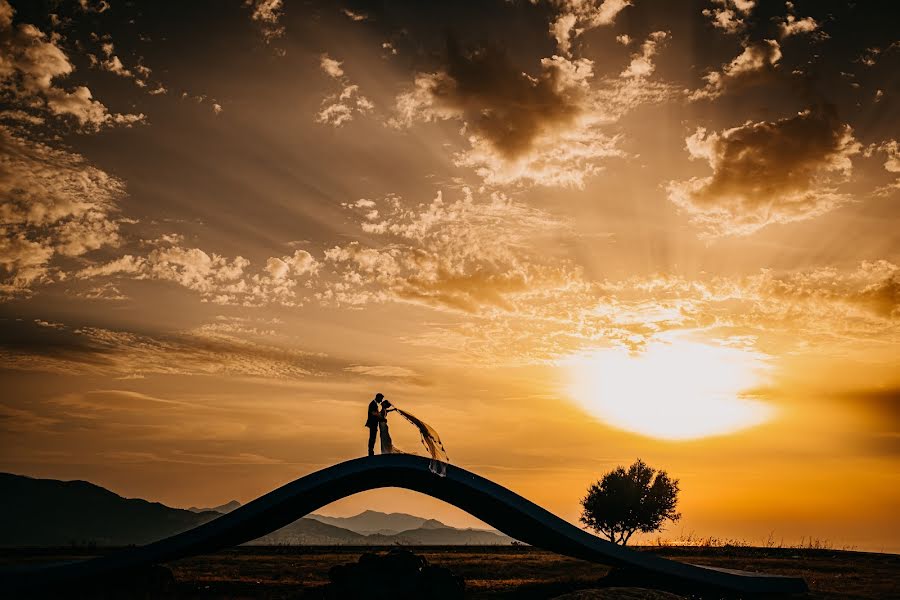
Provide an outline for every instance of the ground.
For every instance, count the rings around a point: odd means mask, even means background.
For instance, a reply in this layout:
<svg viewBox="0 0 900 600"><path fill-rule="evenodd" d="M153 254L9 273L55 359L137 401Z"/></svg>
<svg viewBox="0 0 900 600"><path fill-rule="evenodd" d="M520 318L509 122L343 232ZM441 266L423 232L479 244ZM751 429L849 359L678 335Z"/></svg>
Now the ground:
<svg viewBox="0 0 900 600"><path fill-rule="evenodd" d="M176 581L170 593L158 595L167 598L263 598L270 599L316 597L321 596L321 587L328 583L328 571L333 565L356 561L361 554L373 549L341 547L248 547L244 546L210 555L180 560L169 564ZM646 549L674 559L714 566L800 576L806 580L811 590L803 599L900 599L900 555L880 554L817 549L711 548L669 547ZM481 599L520 598L550 598L574 591L593 588L608 571L606 567L523 546L505 547L450 547L413 549L432 564L446 567L466 579L466 598ZM1 563L82 558L91 554L87 549L66 552L7 550L0 554Z"/></svg>

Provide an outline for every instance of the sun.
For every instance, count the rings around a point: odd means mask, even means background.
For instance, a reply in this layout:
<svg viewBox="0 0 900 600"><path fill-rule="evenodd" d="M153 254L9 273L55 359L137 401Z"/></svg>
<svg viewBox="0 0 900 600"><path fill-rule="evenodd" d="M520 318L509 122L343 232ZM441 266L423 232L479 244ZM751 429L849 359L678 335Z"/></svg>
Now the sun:
<svg viewBox="0 0 900 600"><path fill-rule="evenodd" d="M730 433L760 424L772 418L774 410L769 404L747 397L747 391L765 382L770 368L765 355L744 348L714 344L677 337L649 342L641 351L631 352L617 347L578 353L563 362L568 374L568 391L572 399L593 416L617 428L661 439L686 440Z"/></svg>

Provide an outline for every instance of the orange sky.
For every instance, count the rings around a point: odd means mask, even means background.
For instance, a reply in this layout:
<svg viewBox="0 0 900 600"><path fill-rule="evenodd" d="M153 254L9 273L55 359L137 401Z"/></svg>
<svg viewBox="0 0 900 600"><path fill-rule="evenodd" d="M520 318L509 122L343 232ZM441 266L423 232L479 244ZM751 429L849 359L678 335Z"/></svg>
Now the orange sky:
<svg viewBox="0 0 900 600"><path fill-rule="evenodd" d="M605 471L640 458L680 479L683 520L662 535L799 542L810 537L860 549L900 551L900 379L897 78L900 41L875 8L803 2L783 5L716 0L690 11L641 0L381 6L257 2L185 6L174 19L165 7L90 2L46 14L28 3L0 1L0 135L0 381L0 469L32 476L89 480L121 494L182 506L245 502L296 477L365 452L364 407L376 390L437 428L453 462L499 482L574 522L586 487ZM367 508L418 513L463 526L476 522L455 509L407 491L383 490L344 500L322 511L345 516ZM392 430L399 447L422 452L414 431L397 421Z"/></svg>

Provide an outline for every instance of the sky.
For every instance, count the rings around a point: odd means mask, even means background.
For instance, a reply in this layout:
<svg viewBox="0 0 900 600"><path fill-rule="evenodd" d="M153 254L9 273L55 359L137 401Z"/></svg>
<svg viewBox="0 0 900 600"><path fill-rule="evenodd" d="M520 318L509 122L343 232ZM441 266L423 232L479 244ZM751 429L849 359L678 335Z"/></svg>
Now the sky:
<svg viewBox="0 0 900 600"><path fill-rule="evenodd" d="M184 507L248 501L300 476L366 453L365 405L377 391L438 429L452 462L504 485L574 523L587 487L612 468L641 459L679 479L682 520L659 534L795 544L812 540L858 549L900 551L900 110L900 42L886 2L577 0L464 2L127 2L116 0L0 2L0 470L37 477L89 480L119 493ZM322 508L325 514L350 515L365 509L410 512L465 527L479 523L453 507L408 491L379 489ZM423 453L415 431L399 420L391 428L398 447Z"/></svg>

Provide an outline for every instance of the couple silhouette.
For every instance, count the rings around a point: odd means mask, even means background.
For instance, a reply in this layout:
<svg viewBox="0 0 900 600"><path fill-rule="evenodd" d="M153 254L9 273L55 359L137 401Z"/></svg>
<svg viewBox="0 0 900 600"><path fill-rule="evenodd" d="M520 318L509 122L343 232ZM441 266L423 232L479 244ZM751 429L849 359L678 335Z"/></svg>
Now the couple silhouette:
<svg viewBox="0 0 900 600"><path fill-rule="evenodd" d="M376 437L380 436L381 444L380 454L407 454L395 446L392 441L387 418L388 413L394 412L416 428L420 435L421 441L431 458L429 469L436 474L442 477L446 475L446 465L449 459L437 431L419 418L407 411L401 409L386 400L383 394L377 393L369 403L365 426L369 429L368 448L368 456L374 456Z"/></svg>
<svg viewBox="0 0 900 600"><path fill-rule="evenodd" d="M391 439L387 418L388 413L396 410L389 401L385 399L383 394L377 393L372 401L370 401L368 408L368 414L365 426L369 429L368 450L369 457L374 455L376 438L380 433L381 445L380 454L388 454L396 452Z"/></svg>

